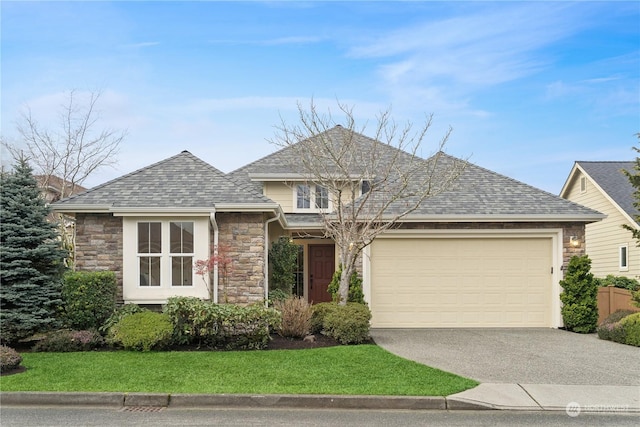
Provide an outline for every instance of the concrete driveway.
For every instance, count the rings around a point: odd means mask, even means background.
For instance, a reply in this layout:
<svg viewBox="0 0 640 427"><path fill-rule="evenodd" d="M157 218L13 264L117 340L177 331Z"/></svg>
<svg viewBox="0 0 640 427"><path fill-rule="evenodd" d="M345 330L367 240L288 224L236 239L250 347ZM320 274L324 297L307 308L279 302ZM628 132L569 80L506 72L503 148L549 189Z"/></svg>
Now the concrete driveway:
<svg viewBox="0 0 640 427"><path fill-rule="evenodd" d="M373 329L370 334L378 345L397 355L424 364L483 382L492 383L636 386L640 384L640 348L601 340L594 334L582 335L561 330L542 328L498 328L494 329Z"/></svg>

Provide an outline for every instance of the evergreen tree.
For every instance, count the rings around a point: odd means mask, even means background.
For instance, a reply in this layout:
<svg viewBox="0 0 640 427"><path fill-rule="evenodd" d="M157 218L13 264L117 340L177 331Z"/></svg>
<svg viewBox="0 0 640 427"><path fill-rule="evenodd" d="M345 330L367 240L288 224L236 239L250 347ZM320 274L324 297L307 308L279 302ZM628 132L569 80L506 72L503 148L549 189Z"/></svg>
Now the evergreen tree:
<svg viewBox="0 0 640 427"><path fill-rule="evenodd" d="M598 315L597 300L598 284L593 275L590 271L591 267L591 261L587 255L582 256L573 256L568 265L564 279L559 282L564 291L560 294L560 298L563 305L561 311L564 324L567 330L581 333L590 333L596 330Z"/></svg>
<svg viewBox="0 0 640 427"><path fill-rule="evenodd" d="M0 341L10 343L56 325L55 313L61 302L61 285L66 253L61 247L55 225L46 221L49 210L40 194L36 181L26 160L22 159L17 162L13 173L3 173L0 177Z"/></svg>
<svg viewBox="0 0 640 427"><path fill-rule="evenodd" d="M635 162L634 169L635 173L632 173L626 170L621 171L628 177L629 181L635 190L633 194L635 200L633 204L636 209L640 212L640 157L636 157ZM633 237L638 243L640 247L640 229L624 224L623 223L623 227L628 230L632 233ZM636 221L640 221L640 215L635 215L634 218ZM640 153L640 148L634 147L633 148L636 152ZM640 133L638 133L637 136L640 141Z"/></svg>

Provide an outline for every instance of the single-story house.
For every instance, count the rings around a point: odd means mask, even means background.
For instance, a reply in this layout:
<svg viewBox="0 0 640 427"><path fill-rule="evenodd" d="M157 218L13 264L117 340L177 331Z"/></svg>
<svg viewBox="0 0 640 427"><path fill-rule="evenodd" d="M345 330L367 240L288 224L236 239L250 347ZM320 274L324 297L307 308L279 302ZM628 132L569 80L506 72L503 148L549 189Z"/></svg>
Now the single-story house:
<svg viewBox="0 0 640 427"><path fill-rule="evenodd" d="M597 278L609 275L640 278L640 250L630 231L622 227L624 225L636 229L640 228L635 218L638 212L634 205L634 189L623 170L634 174L634 162L628 161L576 161L560 193L561 197L606 214L606 218L601 221L587 224L585 230L585 249L592 262L592 271Z"/></svg>
<svg viewBox="0 0 640 427"><path fill-rule="evenodd" d="M320 210L330 211L330 195L291 167L293 151L289 146L226 175L187 151L54 204L55 210L76 216L76 268L83 270L109 269L117 273L122 301L145 304L161 304L172 295L211 297L217 302L248 303L262 301L268 294L268 247L281 236L287 236L301 247L297 287L298 293L314 303L328 299L326 287L336 266L337 252L333 241L324 237ZM452 188L426 200L397 227L384 233L364 249L361 266L365 298L372 311L372 327L561 327L559 295L562 272L571 256L584 254L584 225L603 219L599 212L469 163ZM194 261L208 258L214 248L223 248L233 263L226 277L214 273L211 292L193 269ZM337 126L322 135L336 141L353 137L364 151L374 146L382 157L396 148ZM362 181L362 193L370 183Z"/></svg>

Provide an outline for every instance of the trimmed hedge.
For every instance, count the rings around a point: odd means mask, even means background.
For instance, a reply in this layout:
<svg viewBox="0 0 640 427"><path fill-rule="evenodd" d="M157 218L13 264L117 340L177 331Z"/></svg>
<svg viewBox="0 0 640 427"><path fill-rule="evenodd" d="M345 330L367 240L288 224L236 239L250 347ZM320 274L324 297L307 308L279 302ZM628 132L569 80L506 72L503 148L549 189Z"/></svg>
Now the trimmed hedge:
<svg viewBox="0 0 640 427"><path fill-rule="evenodd" d="M174 343L180 345L191 344L202 345L213 348L234 349L261 349L266 347L270 338L270 329L278 329L281 321L281 315L276 309L266 307L262 304L255 304L247 306L241 306L230 304L218 304L193 297L174 297L169 299L164 307L164 311L169 317L173 325L173 337Z"/></svg>
<svg viewBox="0 0 640 427"><path fill-rule="evenodd" d="M112 313L116 306L116 291L117 285L115 273L110 271L79 271L65 274L62 290L62 295L64 312L63 319L67 326L75 330L99 329Z"/></svg>
<svg viewBox="0 0 640 427"><path fill-rule="evenodd" d="M169 318L166 314L149 311L145 311L125 316L116 324L110 329L108 339L111 344L121 345L127 350L145 351L166 349L171 342L173 327Z"/></svg>
<svg viewBox="0 0 640 427"><path fill-rule="evenodd" d="M126 316L137 313L151 311L148 309L140 306L136 304L124 304L124 305L117 307L106 320L103 324L99 329L101 333L106 334L108 333L110 329Z"/></svg>
<svg viewBox="0 0 640 427"><path fill-rule="evenodd" d="M325 316L324 323L325 333L343 344L359 344L369 340L369 336L371 313L367 305L358 303L348 303L345 305L339 305Z"/></svg>
<svg viewBox="0 0 640 427"><path fill-rule="evenodd" d="M635 313L623 318L620 322L621 327L624 332L624 343L633 346L640 347L640 313Z"/></svg>
<svg viewBox="0 0 640 427"><path fill-rule="evenodd" d="M342 305L333 302L331 303L321 303L314 306L312 321L313 333L321 332L328 336L333 338L342 344L359 344L369 340L371 312L366 304L356 303L349 303Z"/></svg>
<svg viewBox="0 0 640 427"><path fill-rule="evenodd" d="M597 328L597 333L599 338L605 340L609 340L622 343L624 340L624 331L620 323L621 320L635 312L631 310L618 310L609 315Z"/></svg>
<svg viewBox="0 0 640 427"><path fill-rule="evenodd" d="M324 302L322 303L314 304L312 307L312 313L310 329L310 333L314 334L321 333L324 328L324 320L327 314L331 312L336 309L338 303L332 302Z"/></svg>

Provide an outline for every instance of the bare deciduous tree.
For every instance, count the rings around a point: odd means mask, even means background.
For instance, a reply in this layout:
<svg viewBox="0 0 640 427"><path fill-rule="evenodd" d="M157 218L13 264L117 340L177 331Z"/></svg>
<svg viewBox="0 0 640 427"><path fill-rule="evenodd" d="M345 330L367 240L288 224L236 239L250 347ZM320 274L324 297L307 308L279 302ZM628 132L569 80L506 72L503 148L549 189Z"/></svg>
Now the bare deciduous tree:
<svg viewBox="0 0 640 427"><path fill-rule="evenodd" d="M21 140L11 143L3 138L2 143L16 161L26 158L33 167L44 195L51 202L73 195L78 187L94 172L102 167L112 166L116 164L120 145L127 134L126 130L115 130L107 128L97 129L100 116L97 105L102 93L94 91L89 93L86 99L80 96L74 89L66 94L66 102L60 106L59 121L56 129L50 129L42 125L33 115L30 106L23 113L15 125ZM56 218L59 225L59 232L64 248L69 252L68 265L74 262L73 229L64 217L60 216ZM52 189L57 193L51 197L46 193Z"/></svg>
<svg viewBox="0 0 640 427"><path fill-rule="evenodd" d="M94 172L99 168L116 164L120 145L127 134L127 130L97 129L100 116L97 106L102 92L89 92L87 100L80 100L76 90L72 90L67 93L66 99L59 112L59 129L50 129L42 126L33 115L30 106L23 112L16 127L21 139L14 143L2 142L14 158L26 157L34 167L35 173L42 176L41 186L48 188L53 176L60 179L59 197L63 198L73 194L76 186L80 185Z"/></svg>
<svg viewBox="0 0 640 427"><path fill-rule="evenodd" d="M449 189L464 169L466 161L456 161L442 152L451 132L450 128L442 138L428 160L419 156L427 133L432 123L432 116L428 116L423 125L416 129L410 122L400 127L391 117L389 109L377 115L375 132L372 138L364 137L365 127L357 128L353 108L338 102L338 107L345 120L339 126L330 113L320 114L312 100L308 110L298 103L299 125L288 125L283 118L271 143L293 151L289 156L291 173L303 178L307 184L319 186L327 190L331 204L319 210L324 227L324 235L334 241L339 253L339 261L342 266L339 290L341 304L345 304L348 296L349 279L356 268L357 261L364 248L371 244L376 237L388 230L398 226L401 221L416 210L429 198Z"/></svg>

